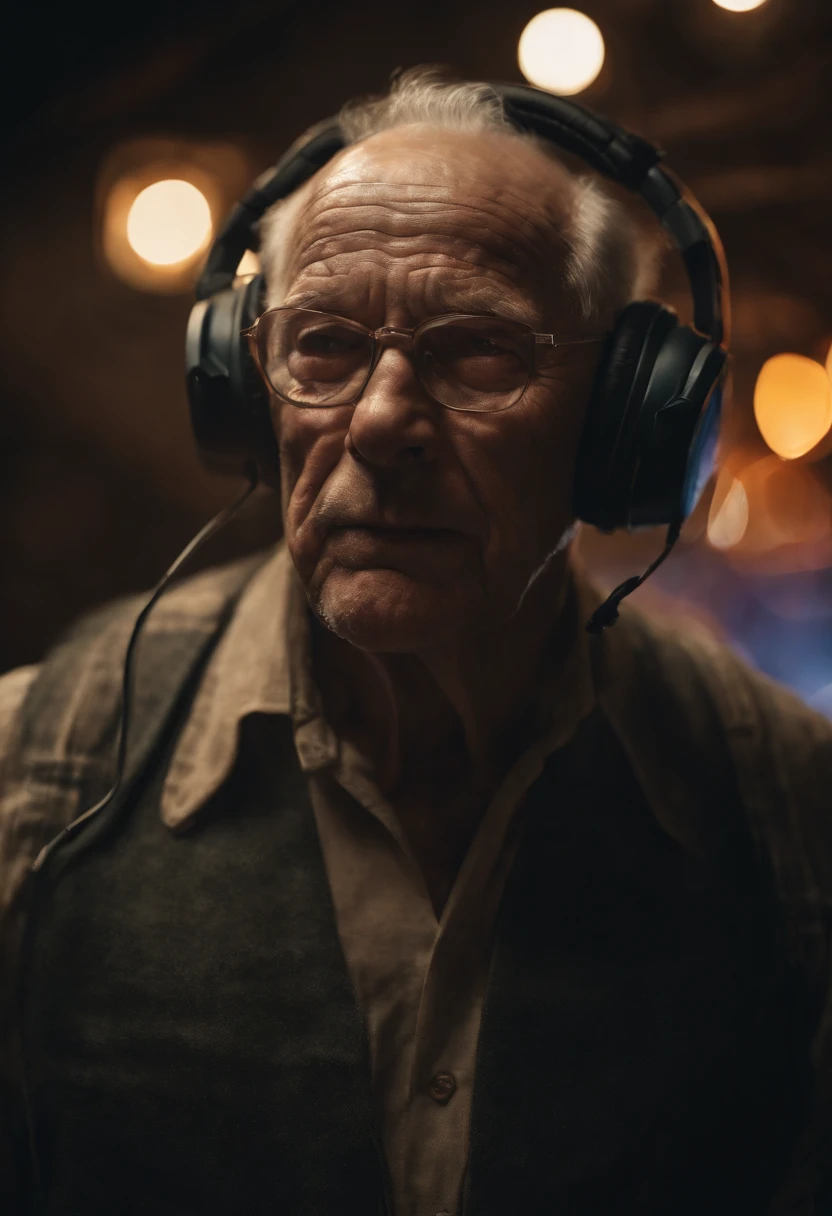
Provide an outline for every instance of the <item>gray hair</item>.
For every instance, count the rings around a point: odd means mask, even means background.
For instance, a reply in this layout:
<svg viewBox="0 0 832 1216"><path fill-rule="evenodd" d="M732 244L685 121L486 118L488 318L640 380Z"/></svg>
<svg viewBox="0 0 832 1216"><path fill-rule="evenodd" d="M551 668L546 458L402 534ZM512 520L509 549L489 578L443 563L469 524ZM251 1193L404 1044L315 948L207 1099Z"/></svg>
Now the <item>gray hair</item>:
<svg viewBox="0 0 832 1216"><path fill-rule="evenodd" d="M650 289L654 276L656 242L648 243L626 209L614 199L590 176L574 174L564 166L546 141L518 130L505 116L501 99L487 83L450 80L434 67L417 67L398 74L386 96L347 102L338 116L346 141L353 143L391 128L419 124L471 135L498 132L536 146L560 167L567 191L565 228L562 233L566 248L565 287L574 295L581 317L589 323L608 327L629 302L642 296ZM279 304L285 295L288 260L288 233L303 200L303 187L269 209L260 222L261 260L266 275L269 307Z"/></svg>

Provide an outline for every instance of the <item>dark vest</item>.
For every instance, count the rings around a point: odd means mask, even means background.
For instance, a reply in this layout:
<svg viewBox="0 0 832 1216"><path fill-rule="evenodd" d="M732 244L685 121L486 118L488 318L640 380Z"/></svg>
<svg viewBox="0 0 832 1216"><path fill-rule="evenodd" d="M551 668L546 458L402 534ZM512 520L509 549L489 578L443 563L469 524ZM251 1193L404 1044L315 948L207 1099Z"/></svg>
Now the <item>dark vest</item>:
<svg viewBox="0 0 832 1216"><path fill-rule="evenodd" d="M159 821L160 789L199 674L160 664L155 681L182 689L156 724L156 739L125 795L50 859L30 908L21 979L23 1051L39 1177L29 1210L50 1216L363 1216L390 1211L378 1125L370 1094L367 1036L341 951L313 813L286 719L255 716L244 721L234 774L188 830L175 835ZM500 906L478 1050L465 1204L466 1216L649 1214L663 1216L751 1216L762 1212L778 1180L807 1095L802 1011L778 936L773 898L752 850L727 759L690 765L711 830L702 856L679 844L660 828L609 725L596 710L573 743L553 756L524 804L522 842Z"/></svg>

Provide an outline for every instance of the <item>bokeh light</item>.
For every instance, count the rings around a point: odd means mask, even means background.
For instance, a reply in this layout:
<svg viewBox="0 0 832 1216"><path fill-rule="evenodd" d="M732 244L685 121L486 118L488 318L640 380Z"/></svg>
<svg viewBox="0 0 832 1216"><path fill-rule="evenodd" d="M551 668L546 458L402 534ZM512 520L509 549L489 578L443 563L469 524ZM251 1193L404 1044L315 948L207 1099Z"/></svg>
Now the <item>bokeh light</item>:
<svg viewBox="0 0 832 1216"><path fill-rule="evenodd" d="M829 537L831 511L828 490L809 467L789 465L779 460L764 484L765 509L769 517L776 522L776 527L784 543L794 545L813 545Z"/></svg>
<svg viewBox="0 0 832 1216"><path fill-rule="evenodd" d="M127 218L127 238L132 249L145 261L153 265L168 266L190 259L207 245L212 231L211 212L205 196L191 183L181 179L169 179L153 183L139 192L130 208Z"/></svg>
<svg viewBox="0 0 832 1216"><path fill-rule="evenodd" d="M734 12L748 12L762 6L766 0L714 0L714 3L719 7L726 10Z"/></svg>
<svg viewBox="0 0 832 1216"><path fill-rule="evenodd" d="M246 250L236 270L236 277L241 278L260 273L260 260L257 254L250 250Z"/></svg>
<svg viewBox="0 0 832 1216"><path fill-rule="evenodd" d="M828 488L810 465L786 461L772 454L761 457L751 449L735 449L726 459L718 475L709 511L707 537L712 547L729 552L731 560L737 559L744 568L766 571L819 568L829 564L832 505Z"/></svg>
<svg viewBox="0 0 832 1216"><path fill-rule="evenodd" d="M746 491L742 481L737 478L731 478L725 493L719 494L719 485L712 500L708 521L707 532L708 542L717 549L731 549L741 541L747 529L749 517L749 505Z"/></svg>
<svg viewBox="0 0 832 1216"><path fill-rule="evenodd" d="M761 435L770 448L783 459L796 459L814 450L829 433L832 426L832 385L825 369L820 363L799 354L781 354L769 359L760 370L754 393L754 412Z"/></svg>
<svg viewBox="0 0 832 1216"><path fill-rule="evenodd" d="M518 60L522 73L530 83L551 92L563 95L571 95L582 91L596 79L603 65L605 54L604 40L598 27L586 14L570 8L555 8L538 13L526 26L519 40Z"/></svg>

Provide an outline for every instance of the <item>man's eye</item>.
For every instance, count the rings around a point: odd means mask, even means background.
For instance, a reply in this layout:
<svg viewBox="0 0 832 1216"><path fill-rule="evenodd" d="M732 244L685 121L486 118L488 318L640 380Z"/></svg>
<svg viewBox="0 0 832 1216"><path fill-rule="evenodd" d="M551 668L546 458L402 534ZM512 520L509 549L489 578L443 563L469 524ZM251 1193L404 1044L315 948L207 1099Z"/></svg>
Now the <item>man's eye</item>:
<svg viewBox="0 0 832 1216"><path fill-rule="evenodd" d="M501 335L492 333L465 332L460 329L449 328L443 344L451 354L461 358L505 357L515 355L516 351L510 339L503 339Z"/></svg>
<svg viewBox="0 0 832 1216"><path fill-rule="evenodd" d="M494 340L484 337L478 337L472 341L472 353L488 355L501 353L504 350Z"/></svg>
<svg viewBox="0 0 832 1216"><path fill-rule="evenodd" d="M304 334L299 335L296 341L296 348L299 354L317 357L336 357L347 353L355 347L355 338L350 335L340 334L329 331L311 331Z"/></svg>

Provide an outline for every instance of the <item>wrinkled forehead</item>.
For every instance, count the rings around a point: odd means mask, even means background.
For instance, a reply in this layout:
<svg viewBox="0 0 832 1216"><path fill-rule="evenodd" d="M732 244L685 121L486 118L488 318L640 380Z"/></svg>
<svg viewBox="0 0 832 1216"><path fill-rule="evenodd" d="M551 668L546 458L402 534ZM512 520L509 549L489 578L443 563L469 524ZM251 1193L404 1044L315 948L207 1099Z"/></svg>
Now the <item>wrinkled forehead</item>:
<svg viewBox="0 0 832 1216"><path fill-rule="evenodd" d="M305 186L287 240L287 288L305 273L345 265L349 255L374 253L377 266L422 255L443 259L449 267L479 266L537 294L551 284L566 252L563 234L569 214L571 181L534 146L499 133L468 135L415 127L385 131L343 151Z"/></svg>

